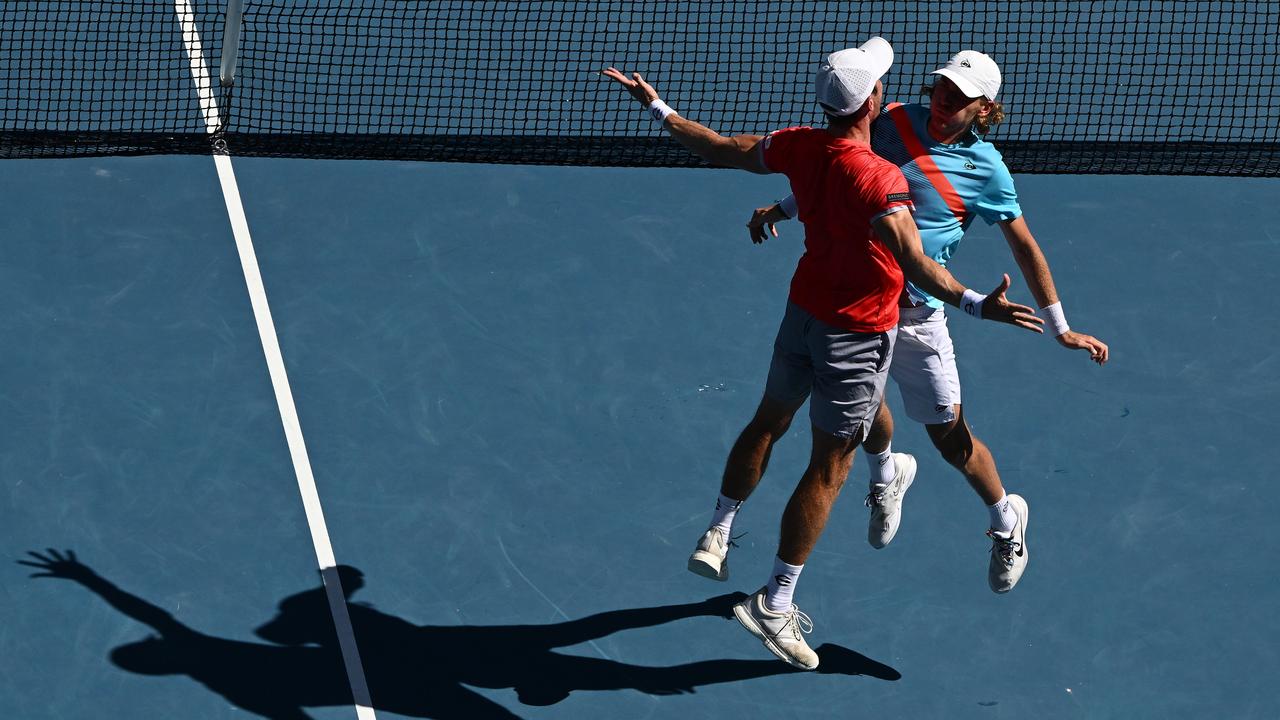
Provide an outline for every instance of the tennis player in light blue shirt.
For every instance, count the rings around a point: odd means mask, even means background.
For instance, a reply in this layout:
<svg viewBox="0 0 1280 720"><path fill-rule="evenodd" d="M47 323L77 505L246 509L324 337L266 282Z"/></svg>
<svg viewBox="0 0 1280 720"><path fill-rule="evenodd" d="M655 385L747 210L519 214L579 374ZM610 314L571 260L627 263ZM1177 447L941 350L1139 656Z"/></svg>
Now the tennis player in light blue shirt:
<svg viewBox="0 0 1280 720"><path fill-rule="evenodd" d="M908 183L924 253L945 266L957 249L974 217L999 226L1046 321L1046 329L1063 347L1086 350L1100 366L1108 360L1108 346L1092 336L1072 331L1067 325L1047 261L1026 224L1011 174L996 147L985 139L986 132L1004 119L1004 107L995 99L1002 79L996 62L983 53L965 49L932 74L938 76L932 88L926 88L930 104L892 104L872 125L871 145L876 153L898 165ZM955 356L942 303L909 283L901 299L897 340L890 373L901 392L907 416L923 424L941 456L960 471L988 507L992 545L988 578L994 592L1007 592L1018 582L1027 564L1026 528L1029 512L1024 498L1006 493L989 448L974 435L964 418ZM886 404L882 405L864 445L872 474L866 504L871 510L868 538L873 547L882 548L892 540L900 524L902 499L915 478L916 460L909 454L891 452L893 420ZM755 243L777 235L775 223L797 215L793 197L755 211L747 227Z"/></svg>
<svg viewBox="0 0 1280 720"><path fill-rule="evenodd" d="M916 210L914 214L925 254L945 266L956 250L973 218L980 217L989 224L1017 219L1022 214L1013 180L998 150L971 128L955 143L942 143L934 140L927 129L931 114L927 105L896 105L892 115L886 111L873 126L872 148L879 154L899 166L908 182ZM908 122L910 130L963 205L962 217L958 217L934 184L929 172L914 160L898 126ZM913 300L935 308L942 308L942 302L910 284L908 290Z"/></svg>

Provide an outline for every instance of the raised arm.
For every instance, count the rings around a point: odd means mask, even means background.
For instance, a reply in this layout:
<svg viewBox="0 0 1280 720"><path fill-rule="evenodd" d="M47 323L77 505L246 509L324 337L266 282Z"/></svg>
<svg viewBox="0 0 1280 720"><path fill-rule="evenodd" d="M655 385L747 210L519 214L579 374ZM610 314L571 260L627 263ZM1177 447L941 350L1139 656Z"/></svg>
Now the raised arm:
<svg viewBox="0 0 1280 720"><path fill-rule="evenodd" d="M29 552L28 555L34 560L18 560L19 564L34 568L40 571L32 574L33 578L46 577L73 580L100 596L115 609L125 615L156 630L161 636L170 637L191 630L177 621L166 611L138 597L124 591L95 573L91 568L79 562L74 553L69 550L64 553L49 548L45 553Z"/></svg>
<svg viewBox="0 0 1280 720"><path fill-rule="evenodd" d="M1092 360L1102 366L1109 358L1109 349L1107 345L1093 336L1073 331L1066 324L1050 269L1046 259L1023 217L998 223L1030 290L1040 307L1046 310L1050 321L1050 330L1061 345L1070 349L1080 349L1088 351Z"/></svg>
<svg viewBox="0 0 1280 720"><path fill-rule="evenodd" d="M636 72L629 78L617 69L610 67L601 73L616 81L657 119L661 119L663 127L686 148L714 165L741 169L760 174L767 174L771 172L764 164L758 146L764 136L755 135L723 136L700 124L680 116L662 102L656 90Z"/></svg>
<svg viewBox="0 0 1280 720"><path fill-rule="evenodd" d="M1035 316L1033 308L1009 302L1004 294L1010 285L1008 275L1004 275L1002 281L991 294L982 296L964 287L944 268L923 254L921 241L915 223L909 212L896 212L879 218L873 222L873 228L877 235L895 257L908 280L928 293L975 316L1015 325L1034 332L1042 332L1043 320Z"/></svg>

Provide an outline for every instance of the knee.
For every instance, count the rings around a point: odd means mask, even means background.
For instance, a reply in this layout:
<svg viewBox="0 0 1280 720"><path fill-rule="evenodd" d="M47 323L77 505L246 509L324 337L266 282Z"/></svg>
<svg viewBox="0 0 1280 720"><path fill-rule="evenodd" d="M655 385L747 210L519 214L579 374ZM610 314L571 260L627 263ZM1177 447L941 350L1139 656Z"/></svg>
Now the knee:
<svg viewBox="0 0 1280 720"><path fill-rule="evenodd" d="M820 463L811 469L812 476L815 482L829 493L838 493L842 488L847 478L849 471L849 463Z"/></svg>
<svg viewBox="0 0 1280 720"><path fill-rule="evenodd" d="M783 436L789 430L793 418L793 414L773 414L757 413L750 422L747 429L751 433L761 437L775 440Z"/></svg>
<svg viewBox="0 0 1280 720"><path fill-rule="evenodd" d="M811 457L809 472L815 482L831 492L838 492L845 482L851 468L856 442L837 438L836 442L817 447Z"/></svg>
<svg viewBox="0 0 1280 720"><path fill-rule="evenodd" d="M943 436L933 438L934 444L946 462L959 469L963 469L974 455L975 449L972 436L964 427L959 427Z"/></svg>

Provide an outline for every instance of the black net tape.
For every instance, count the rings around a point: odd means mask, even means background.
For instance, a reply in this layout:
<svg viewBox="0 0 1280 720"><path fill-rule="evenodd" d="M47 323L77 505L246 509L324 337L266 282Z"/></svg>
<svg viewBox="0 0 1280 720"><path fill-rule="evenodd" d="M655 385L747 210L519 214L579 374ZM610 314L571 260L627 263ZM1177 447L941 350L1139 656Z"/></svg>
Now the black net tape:
<svg viewBox="0 0 1280 720"><path fill-rule="evenodd" d="M1000 96L1009 117L990 134L1015 172L1180 174L1276 176L1280 171L1279 3L1110 0L1047 2L746 2L729 0L549 2L441 0L245 0L238 73L228 88L217 83L224 29L224 4L192 0L108 2L5 0L0 15L0 157L51 157L210 152L210 139L183 34L183 19L196 31L217 112L214 133L237 156L398 159L435 161L623 166L700 166L704 163L670 141L627 95L597 74L606 66L643 72L677 111L724 134L759 133L790 125L823 123L811 94L812 73L823 55L880 34L893 42L898 59L885 80L888 100L914 101L928 74L959 49L980 49L997 59L1005 77Z"/></svg>

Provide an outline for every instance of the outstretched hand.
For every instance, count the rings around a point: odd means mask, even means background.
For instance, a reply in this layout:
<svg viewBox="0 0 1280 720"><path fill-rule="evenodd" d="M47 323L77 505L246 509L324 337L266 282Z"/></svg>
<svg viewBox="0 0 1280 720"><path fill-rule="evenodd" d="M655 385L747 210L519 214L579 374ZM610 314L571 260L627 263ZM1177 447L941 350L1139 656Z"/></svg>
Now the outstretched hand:
<svg viewBox="0 0 1280 720"><path fill-rule="evenodd" d="M1091 360L1100 365L1105 364L1109 358L1109 349L1106 344L1090 335L1069 331L1060 335L1056 338L1060 344L1069 349L1083 349L1089 352Z"/></svg>
<svg viewBox="0 0 1280 720"><path fill-rule="evenodd" d="M17 560L18 564L28 566L43 571L30 574L32 578L46 577L76 580L81 580L93 577L95 573L88 567L78 561L73 551L68 550L63 553L49 547L43 554L32 550L27 553L35 560Z"/></svg>
<svg viewBox="0 0 1280 720"><path fill-rule="evenodd" d="M1012 324L1032 332L1043 333L1043 319L1037 317L1033 308L1023 305L1009 302L1005 295L1010 286L1010 279L1008 274L1003 274L1001 283L985 299L981 304L982 318Z"/></svg>
<svg viewBox="0 0 1280 720"><path fill-rule="evenodd" d="M646 108L655 100L659 98L657 91L638 73L633 73L629 78L616 68L610 67L600 73L614 80L627 89L633 98Z"/></svg>

